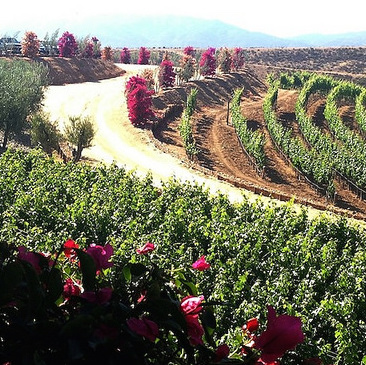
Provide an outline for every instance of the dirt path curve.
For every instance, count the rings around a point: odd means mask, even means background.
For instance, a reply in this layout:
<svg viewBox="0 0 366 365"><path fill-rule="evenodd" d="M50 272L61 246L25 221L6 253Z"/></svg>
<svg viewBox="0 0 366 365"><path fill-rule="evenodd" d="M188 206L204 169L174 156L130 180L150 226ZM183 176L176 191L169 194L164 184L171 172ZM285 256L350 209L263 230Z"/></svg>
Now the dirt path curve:
<svg viewBox="0 0 366 365"><path fill-rule="evenodd" d="M60 86L52 86L47 90L43 108L51 115L51 119L59 122L61 128L70 116L84 115L92 117L96 126L96 136L94 142L94 146L83 151L83 156L96 161L100 161L108 164L113 162L129 170L135 170L136 174L144 176L150 171L157 186L163 181L167 181L173 176L182 181L188 181L203 185L213 193L219 191L227 195L233 202L242 200L244 192L250 200L256 200L258 196L211 177L205 175L184 165L180 160L156 148L144 131L134 127L129 122L126 102L124 96L124 86L129 77L138 73L142 67L150 67L135 65L122 65L127 72L122 77L96 82L90 82L78 84L71 84ZM262 196L263 201L268 202L272 200ZM316 213L316 210L309 209L310 214Z"/></svg>

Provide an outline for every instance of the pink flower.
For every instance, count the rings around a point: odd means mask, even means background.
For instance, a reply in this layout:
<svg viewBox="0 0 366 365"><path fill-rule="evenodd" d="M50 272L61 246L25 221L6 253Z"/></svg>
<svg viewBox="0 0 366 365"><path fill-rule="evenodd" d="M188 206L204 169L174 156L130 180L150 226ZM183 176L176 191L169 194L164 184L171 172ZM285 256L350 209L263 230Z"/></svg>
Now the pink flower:
<svg viewBox="0 0 366 365"><path fill-rule="evenodd" d="M210 264L206 262L205 256L203 255L195 262L192 265L193 268L199 270L199 271L203 271L209 269L211 265Z"/></svg>
<svg viewBox="0 0 366 365"><path fill-rule="evenodd" d="M104 247L100 245L92 244L91 244L86 251L90 256L92 256L95 262L96 266L96 271L101 271L102 269L106 269L113 266L113 262L110 262L109 260L113 254L113 248L110 244L106 244Z"/></svg>
<svg viewBox="0 0 366 365"><path fill-rule="evenodd" d="M74 281L70 278L67 278L64 285L63 293L63 297L67 300L71 298L73 296L78 296L82 293L81 292L80 286L73 282Z"/></svg>
<svg viewBox="0 0 366 365"><path fill-rule="evenodd" d="M41 272L41 267L39 266L40 260L40 256L35 253L31 252L30 252L23 246L19 246L18 249L18 258L23 261L30 263L38 274Z"/></svg>
<svg viewBox="0 0 366 365"><path fill-rule="evenodd" d="M203 342L202 337L204 333L204 330L198 319L198 314L193 314L195 315L186 315L185 317L187 325L187 331L189 339L190 342L192 346L195 346L199 344L203 345Z"/></svg>
<svg viewBox="0 0 366 365"><path fill-rule="evenodd" d="M224 359L228 357L230 353L230 349L228 345L226 344L222 344L216 349L215 354L214 362L219 362Z"/></svg>
<svg viewBox="0 0 366 365"><path fill-rule="evenodd" d="M283 356L286 351L295 348L297 344L303 342L304 338L301 328L301 319L297 317L288 315L281 315L277 316L275 311L272 306L268 306L268 316L267 329L256 339L255 348L262 350L261 359L259 359L265 363L275 362L279 358Z"/></svg>
<svg viewBox="0 0 366 365"><path fill-rule="evenodd" d="M155 250L155 245L153 243L147 242L143 247L136 249L136 252L141 255L146 255L146 254Z"/></svg>
<svg viewBox="0 0 366 365"><path fill-rule="evenodd" d="M150 320L145 317L140 318L142 319L134 318L134 317L127 320L127 324L130 329L137 334L144 337L153 342L155 341L159 334L159 330L158 325L154 322Z"/></svg>
<svg viewBox="0 0 366 365"><path fill-rule="evenodd" d="M70 258L74 258L76 254L75 250L73 249L78 248L79 248L79 245L72 240L70 239L66 241L63 246L64 248L64 253L66 257Z"/></svg>
<svg viewBox="0 0 366 365"><path fill-rule="evenodd" d="M108 302L111 298L113 290L110 288L106 287L96 291L86 291L84 292L79 296L85 299L91 303L98 304L104 304Z"/></svg>
<svg viewBox="0 0 366 365"><path fill-rule="evenodd" d="M204 299L204 296L202 295L198 297L190 295L182 299L180 306L184 314L188 315L189 314L197 314L202 311L202 307L201 304Z"/></svg>

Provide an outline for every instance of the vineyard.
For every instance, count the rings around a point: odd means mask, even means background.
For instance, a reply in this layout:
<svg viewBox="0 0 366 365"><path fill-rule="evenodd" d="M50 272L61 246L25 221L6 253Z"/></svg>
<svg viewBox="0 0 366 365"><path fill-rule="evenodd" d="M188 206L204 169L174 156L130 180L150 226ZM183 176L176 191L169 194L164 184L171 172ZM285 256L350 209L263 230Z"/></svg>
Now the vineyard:
<svg viewBox="0 0 366 365"><path fill-rule="evenodd" d="M351 81L341 81L340 74L336 77L300 71L281 73L282 68L272 70L277 74L268 79L264 67L250 66L242 73L219 76L219 81L209 80L207 86L199 82L192 82L191 87L198 87L198 100L201 91L200 107L193 116L192 129L198 150L195 167L244 188L283 200L289 200L293 195L296 201L322 209L328 209L346 215L364 219L366 210L364 182L364 152L365 94L363 86ZM185 154L175 128L177 121L173 121L163 124L153 133L162 148L183 158ZM217 97L216 101L208 92L208 87ZM169 91L163 99L169 105Z"/></svg>

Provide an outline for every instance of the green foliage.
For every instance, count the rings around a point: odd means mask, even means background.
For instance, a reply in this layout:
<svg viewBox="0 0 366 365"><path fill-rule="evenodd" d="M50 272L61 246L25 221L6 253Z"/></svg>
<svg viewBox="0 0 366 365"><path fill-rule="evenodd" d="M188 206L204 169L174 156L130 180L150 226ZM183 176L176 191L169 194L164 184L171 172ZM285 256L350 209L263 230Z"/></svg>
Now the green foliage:
<svg viewBox="0 0 366 365"><path fill-rule="evenodd" d="M95 130L94 125L90 117L75 116L71 116L69 119L69 124L66 125L64 132L66 140L76 147L74 155L74 163L80 160L83 149L92 146L92 141L95 135Z"/></svg>
<svg viewBox="0 0 366 365"><path fill-rule="evenodd" d="M258 315L261 323L265 323L266 307L268 303L283 313L300 316L303 322L306 341L280 361L284 364L300 364L304 358L320 356L326 364L359 364L365 355L366 265L366 235L363 229L353 226L346 219L322 216L310 221L305 211L296 214L290 205L266 206L259 200L253 203L246 200L236 205L231 204L225 196L212 196L200 186L179 183L173 180L163 184L161 188L154 187L150 176L142 179L115 166L90 167L80 164L60 164L36 151L29 154L9 150L0 157L0 241L12 245L21 245L44 252L55 251L55 242L63 242L70 236L84 248L92 242L111 243L115 250L115 261L127 281L134 269L124 269L132 252L147 241L156 242L159 246L154 262L161 269L169 271L173 268L185 267L204 254L211 267L207 272L182 273L177 283L186 291L194 281L198 293L203 293L207 302L216 304L217 329L213 339L217 343L228 342L233 351L240 352L238 333L233 329L243 325L247 319ZM14 266L5 274L17 283L20 275L13 275L18 269ZM131 264L138 263L136 257L131 256ZM37 306L36 294L33 306Z"/></svg>
<svg viewBox="0 0 366 365"><path fill-rule="evenodd" d="M9 138L19 133L25 128L27 119L31 114L39 109L44 95L44 88L47 83L47 68L40 63L23 61L24 60L0 60L0 129L3 133L3 138L2 147L6 149Z"/></svg>

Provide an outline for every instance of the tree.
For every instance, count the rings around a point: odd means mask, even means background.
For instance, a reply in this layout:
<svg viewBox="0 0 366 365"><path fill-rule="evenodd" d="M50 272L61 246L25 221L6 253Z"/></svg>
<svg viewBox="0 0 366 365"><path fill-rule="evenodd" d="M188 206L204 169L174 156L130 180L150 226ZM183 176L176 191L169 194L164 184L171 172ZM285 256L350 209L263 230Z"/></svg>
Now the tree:
<svg viewBox="0 0 366 365"><path fill-rule="evenodd" d="M62 136L58 128L57 123L52 122L47 114L41 112L33 115L31 119L31 141L34 146L40 145L45 152L50 155L55 151L61 152L60 143L62 139Z"/></svg>
<svg viewBox="0 0 366 365"><path fill-rule="evenodd" d="M124 47L121 52L120 55L120 62L124 64L130 64L131 62L131 57L130 50L126 47Z"/></svg>
<svg viewBox="0 0 366 365"><path fill-rule="evenodd" d="M111 61L112 59L112 50L110 46L105 46L107 47L104 47L102 51L101 58L106 61Z"/></svg>
<svg viewBox="0 0 366 365"><path fill-rule="evenodd" d="M196 68L196 61L195 59L192 55L188 54L184 54L181 60L180 61L180 66L179 77L185 81L189 81L194 75Z"/></svg>
<svg viewBox="0 0 366 365"><path fill-rule="evenodd" d="M74 57L78 48L77 43L73 34L67 31L62 34L58 41L58 45L59 53L60 57Z"/></svg>
<svg viewBox="0 0 366 365"><path fill-rule="evenodd" d="M144 47L140 47L139 53L138 64L147 65L149 63L150 55L150 51L148 50Z"/></svg>
<svg viewBox="0 0 366 365"><path fill-rule="evenodd" d="M220 49L218 60L218 66L220 71L224 73L226 73L230 72L232 64L232 58L231 54L227 48L226 47Z"/></svg>
<svg viewBox="0 0 366 365"><path fill-rule="evenodd" d="M66 125L64 132L66 140L77 148L74 148L73 159L74 162L78 162L80 160L83 149L86 148L91 147L93 139L95 135L95 130L94 125L90 117L86 116L87 117L75 116L71 116L69 119L69 124Z"/></svg>
<svg viewBox="0 0 366 365"><path fill-rule="evenodd" d="M241 48L236 48L233 50L232 61L231 70L237 71L241 68L243 67L245 59L245 53L243 49Z"/></svg>
<svg viewBox="0 0 366 365"><path fill-rule="evenodd" d="M186 55L193 57L195 56L195 51L193 47L192 46L188 46L184 48L183 53Z"/></svg>
<svg viewBox="0 0 366 365"><path fill-rule="evenodd" d="M172 61L169 60L167 54L165 54L164 58L161 63L159 69L159 86L163 88L172 87L174 84L176 74L173 69L174 66Z"/></svg>
<svg viewBox="0 0 366 365"><path fill-rule="evenodd" d="M202 55L199 64L200 68L200 72L202 76L211 76L215 75L216 69L216 67L215 48L209 47Z"/></svg>
<svg viewBox="0 0 366 365"><path fill-rule="evenodd" d="M126 91L127 105L129 113L128 115L131 122L134 126L144 126L147 120L155 116L152 110L152 100L151 96L154 92L152 90L148 90L146 83L144 79L138 76L132 76L128 81L126 85Z"/></svg>
<svg viewBox="0 0 366 365"><path fill-rule="evenodd" d="M34 32L30 31L26 32L21 44L22 47L21 51L23 56L31 58L33 58L37 57L39 53L40 43L37 36Z"/></svg>
<svg viewBox="0 0 366 365"><path fill-rule="evenodd" d="M59 31L59 29L57 29L50 37L48 33L48 31L46 34L42 43L44 46L47 54L52 56L57 54L58 52L57 42Z"/></svg>
<svg viewBox="0 0 366 365"><path fill-rule="evenodd" d="M44 88L47 84L48 78L48 69L40 63L30 62L22 60L0 60L0 129L3 133L3 138L2 147L6 149L8 141L11 136L18 134L25 128L28 116L40 109L44 94Z"/></svg>

